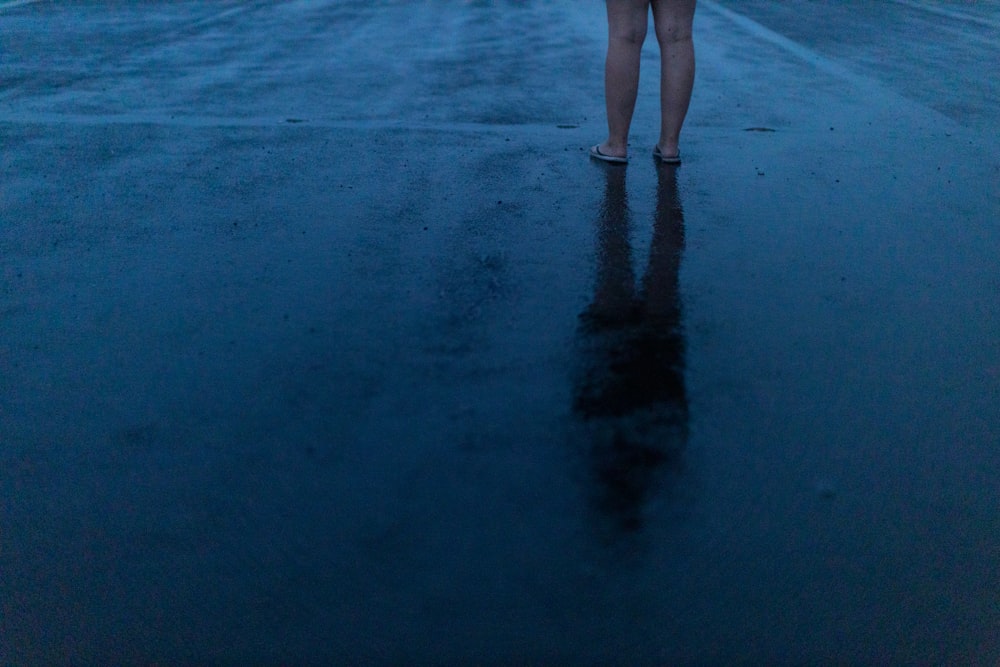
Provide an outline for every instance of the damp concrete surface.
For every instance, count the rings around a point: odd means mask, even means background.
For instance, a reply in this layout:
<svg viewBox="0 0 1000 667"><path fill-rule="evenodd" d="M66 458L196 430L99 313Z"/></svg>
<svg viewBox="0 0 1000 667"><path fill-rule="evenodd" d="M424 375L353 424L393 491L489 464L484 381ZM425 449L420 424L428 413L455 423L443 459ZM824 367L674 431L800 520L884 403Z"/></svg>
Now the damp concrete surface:
<svg viewBox="0 0 1000 667"><path fill-rule="evenodd" d="M649 155L658 135L657 46L648 41L627 169L590 162L585 149L603 138L604 5L574 1L54 2L0 2L0 665L217 664L996 664L1000 659L1000 100L995 72L1000 2L702 0L695 22L699 74L677 168L658 167Z"/></svg>

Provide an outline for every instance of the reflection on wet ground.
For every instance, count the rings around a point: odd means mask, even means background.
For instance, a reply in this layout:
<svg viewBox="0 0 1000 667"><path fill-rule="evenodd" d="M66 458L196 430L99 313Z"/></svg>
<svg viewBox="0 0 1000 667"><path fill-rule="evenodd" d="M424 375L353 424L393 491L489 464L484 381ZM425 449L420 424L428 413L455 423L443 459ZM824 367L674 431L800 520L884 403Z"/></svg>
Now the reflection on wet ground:
<svg viewBox="0 0 1000 667"><path fill-rule="evenodd" d="M0 664L998 664L998 613L1000 301L996 106L988 62L995 51L987 2L944 15L916 2L836 3L705 0L699 3L699 81L685 133L685 167L594 167L585 154L603 128L602 52L606 34L601 4L576 0L475 2L191 0L166 3L0 3L0 493ZM647 49L632 141L651 149L659 119L655 48Z"/></svg>
<svg viewBox="0 0 1000 667"><path fill-rule="evenodd" d="M576 382L573 405L574 413L585 422L591 441L589 446L596 508L610 518L622 532L640 531L644 504L655 491L656 482L667 469L678 469L688 430L688 408L684 377L684 342L678 273L684 245L684 219L677 187L677 167L659 165L654 226L646 271L637 289L633 265L630 233L632 225L624 166L602 165L607 180L597 222L597 273L593 301L581 315L578 331L582 370Z"/></svg>

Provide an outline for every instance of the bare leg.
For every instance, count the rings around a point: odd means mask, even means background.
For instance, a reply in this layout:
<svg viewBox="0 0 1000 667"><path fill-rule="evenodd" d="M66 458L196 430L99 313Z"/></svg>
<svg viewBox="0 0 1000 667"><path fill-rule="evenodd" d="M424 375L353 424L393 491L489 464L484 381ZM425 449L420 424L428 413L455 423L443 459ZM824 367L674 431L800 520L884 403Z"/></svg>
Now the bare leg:
<svg viewBox="0 0 1000 667"><path fill-rule="evenodd" d="M689 107L695 76L695 55L692 34L692 26L695 10L696 0L652 0L654 24L661 55L661 128L658 146L663 156L675 156L679 154L679 137Z"/></svg>
<svg viewBox="0 0 1000 667"><path fill-rule="evenodd" d="M627 155L628 136L638 93L641 51L648 24L649 0L607 0L609 39L605 71L605 93L609 134L607 140L599 146L600 151L608 155L623 157Z"/></svg>

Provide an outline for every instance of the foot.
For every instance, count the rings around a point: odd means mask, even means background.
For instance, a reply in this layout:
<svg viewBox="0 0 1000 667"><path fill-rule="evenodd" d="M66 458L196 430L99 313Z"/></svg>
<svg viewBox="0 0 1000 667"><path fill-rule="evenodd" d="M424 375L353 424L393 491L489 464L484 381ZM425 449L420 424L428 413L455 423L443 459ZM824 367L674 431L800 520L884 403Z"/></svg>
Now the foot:
<svg viewBox="0 0 1000 667"><path fill-rule="evenodd" d="M624 164L628 162L627 151L616 150L609 147L605 143L592 146L589 152L591 157L605 162L617 164Z"/></svg>
<svg viewBox="0 0 1000 667"><path fill-rule="evenodd" d="M658 143L653 150L654 157L664 164L679 164L681 161L679 148L677 146L669 147L661 147Z"/></svg>

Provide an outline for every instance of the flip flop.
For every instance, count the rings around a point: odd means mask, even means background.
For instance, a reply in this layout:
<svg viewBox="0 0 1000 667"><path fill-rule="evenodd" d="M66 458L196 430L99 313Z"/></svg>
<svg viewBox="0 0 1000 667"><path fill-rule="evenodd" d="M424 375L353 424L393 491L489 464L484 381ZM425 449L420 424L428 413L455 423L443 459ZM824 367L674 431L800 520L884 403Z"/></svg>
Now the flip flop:
<svg viewBox="0 0 1000 667"><path fill-rule="evenodd" d="M653 156L662 163L675 165L681 163L680 151L676 156L665 156L660 150L658 145L653 148Z"/></svg>
<svg viewBox="0 0 1000 667"><path fill-rule="evenodd" d="M628 164L628 157L621 157L613 156L602 153L599 149L599 144L591 147L589 153L592 158L613 164Z"/></svg>

